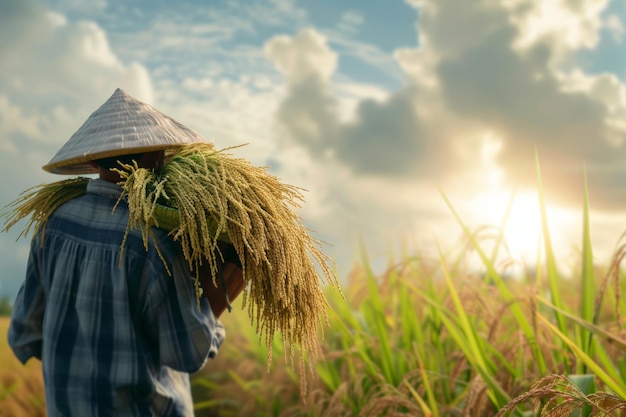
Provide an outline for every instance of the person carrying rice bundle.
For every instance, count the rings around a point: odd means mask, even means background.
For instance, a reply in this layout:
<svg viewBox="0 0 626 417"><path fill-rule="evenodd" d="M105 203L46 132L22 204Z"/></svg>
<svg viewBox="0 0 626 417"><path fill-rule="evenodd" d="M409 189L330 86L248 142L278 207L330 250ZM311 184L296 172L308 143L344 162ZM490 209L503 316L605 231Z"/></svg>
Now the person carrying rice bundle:
<svg viewBox="0 0 626 417"><path fill-rule="evenodd" d="M34 230L25 279L13 306L8 337L11 348L22 363L33 357L42 360L48 416L193 416L189 374L200 370L209 358L214 358L226 336L219 317L241 293L259 333L270 347L275 331L280 331L292 361L296 345L302 347L303 356L313 361L318 356L317 323L327 306L320 288L319 273L335 288L339 286L326 258L291 209L303 198L297 188L283 184L264 170L216 149L194 131L119 89L93 113L43 169L52 173L78 175L97 173L99 178L76 177L28 189L4 211L5 232L25 217L28 221L22 235Z"/></svg>

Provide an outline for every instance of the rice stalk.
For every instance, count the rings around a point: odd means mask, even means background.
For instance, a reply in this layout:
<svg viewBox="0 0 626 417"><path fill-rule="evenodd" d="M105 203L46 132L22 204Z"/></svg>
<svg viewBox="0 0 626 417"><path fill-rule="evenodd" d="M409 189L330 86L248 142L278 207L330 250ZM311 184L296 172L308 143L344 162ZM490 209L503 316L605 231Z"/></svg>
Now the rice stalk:
<svg viewBox="0 0 626 417"><path fill-rule="evenodd" d="M535 149L535 157L537 181L537 186L543 238L545 251L545 264L549 293L554 305L561 310L565 310L565 305L562 298L562 289L560 285L561 280L553 248L551 236L547 217L546 200L544 194L538 151ZM562 348L554 353L554 359L558 362L564 363L567 369L570 369L571 365L568 358L566 345L562 344ZM559 331L563 333L567 333L566 321L561 312L554 310L555 318Z"/></svg>
<svg viewBox="0 0 626 417"><path fill-rule="evenodd" d="M557 327L551 323L543 315L539 315L540 320L557 336L561 339L564 344L569 347L579 360L580 360L586 365L590 372L594 374L610 389L623 400L626 400L626 390L624 387L624 381L622 381L620 377L613 369L609 368L604 369L596 362L584 352L582 348L578 347L575 342L559 331Z"/></svg>
<svg viewBox="0 0 626 417"><path fill-rule="evenodd" d="M4 227L2 231L6 232L21 220L30 216L25 227L18 236L18 239L29 234L31 229L34 228L34 234L38 234L40 231L45 232L45 225L50 215L59 207L66 202L84 194L89 180L88 178L78 177L47 184L42 184L30 188L21 193L17 199L5 207L0 216L5 218Z"/></svg>
<svg viewBox="0 0 626 417"><path fill-rule="evenodd" d="M590 222L589 193L587 183L587 177L585 172L584 183L583 220L582 262L581 291L582 292L580 311L580 318L589 322L597 323L597 317L595 316L596 290L595 283L592 246L590 232ZM580 346L586 354L591 354L593 343L593 333L581 327L580 332ZM587 370L583 364L578 363L577 372L585 374Z"/></svg>
<svg viewBox="0 0 626 417"><path fill-rule="evenodd" d="M529 391L515 398L498 412L497 417L504 417L517 409L522 403L532 402L534 415L539 415L549 417L576 415L575 411L582 412L583 409L588 408L592 416L622 416L626 407L626 403L620 398L613 394L604 392L597 392L586 395L571 379L561 375L551 375L541 379L534 384Z"/></svg>

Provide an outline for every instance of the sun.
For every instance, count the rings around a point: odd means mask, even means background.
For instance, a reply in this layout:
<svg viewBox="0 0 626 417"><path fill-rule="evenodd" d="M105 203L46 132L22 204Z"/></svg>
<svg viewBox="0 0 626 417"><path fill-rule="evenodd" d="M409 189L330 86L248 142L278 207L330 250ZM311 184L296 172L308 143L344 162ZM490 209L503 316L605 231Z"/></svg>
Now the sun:
<svg viewBox="0 0 626 417"><path fill-rule="evenodd" d="M475 160L476 176L477 184L482 184L477 188L469 188L465 190L466 199L465 223L476 228L488 226L499 231L505 245L506 253L500 252L501 257L527 265L534 265L545 258L545 243L539 191L537 187L517 188L507 180L506 169L498 163L498 157L504 146L504 141L495 132L487 131L479 135L480 153ZM550 201L550 196L546 196L544 204L547 228L549 232L551 246L555 256L570 257L581 232L580 213L569 207L559 206Z"/></svg>
<svg viewBox="0 0 626 417"><path fill-rule="evenodd" d="M541 248L542 232L542 225L540 208L538 200L538 196L534 196L529 193L524 193L513 197L511 210L507 218L503 233L508 247L512 255L529 261L538 256L538 252Z"/></svg>
<svg viewBox="0 0 626 417"><path fill-rule="evenodd" d="M502 234L509 259L529 265L533 265L538 259L542 259L545 246L542 228L542 218L538 193L534 191L513 192L505 189L497 189L490 192L477 195L472 204L476 224L482 226L492 226L500 229L504 223ZM572 212L563 208L548 203L545 204L547 222L552 247L556 254L564 254L572 248L572 237L577 230L577 224Z"/></svg>

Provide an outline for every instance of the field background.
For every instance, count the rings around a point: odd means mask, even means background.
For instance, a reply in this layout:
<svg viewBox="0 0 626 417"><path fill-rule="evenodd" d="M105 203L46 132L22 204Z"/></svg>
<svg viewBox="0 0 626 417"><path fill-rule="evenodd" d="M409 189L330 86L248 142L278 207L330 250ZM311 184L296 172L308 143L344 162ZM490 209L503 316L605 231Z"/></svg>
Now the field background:
<svg viewBox="0 0 626 417"><path fill-rule="evenodd" d="M545 260L514 275L498 230L487 229L469 230L450 206L466 236L459 246L432 259L408 253L400 259L389 259L385 273L373 274L366 252L347 278L341 292L325 289L329 305L327 326L320 326L320 345L325 356L306 373L301 373L298 360L293 364L285 360L279 334L271 347L273 360L268 367L268 349L258 338L239 297L232 313L225 313L222 320L227 330L227 339L217 358L191 379L197 416L260 416L360 417L401 416L453 417L527 416L622 416L626 411L626 348L624 278L621 263L626 254L626 244L618 247L609 265L595 265L589 237L587 210L583 220L583 237L578 263L563 266L554 258L549 231L544 222ZM0 359L0 417L43 416L44 398L40 364L34 361L23 367L14 358L6 343L7 318L0 319ZM471 267L478 258L483 268Z"/></svg>
<svg viewBox="0 0 626 417"><path fill-rule="evenodd" d="M7 417L46 416L44 407L45 401L40 361L30 361L25 367L16 359L8 345L6 336L9 323L9 317L0 317L0 358L1 362L0 371L0 416Z"/></svg>

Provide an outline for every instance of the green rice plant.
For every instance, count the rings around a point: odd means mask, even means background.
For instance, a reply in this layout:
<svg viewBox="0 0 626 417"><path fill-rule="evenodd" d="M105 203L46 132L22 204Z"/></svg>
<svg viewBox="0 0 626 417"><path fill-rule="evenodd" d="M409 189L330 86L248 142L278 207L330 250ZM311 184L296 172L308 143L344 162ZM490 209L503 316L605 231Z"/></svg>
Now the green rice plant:
<svg viewBox="0 0 626 417"><path fill-rule="evenodd" d="M590 233L589 208L589 196L586 176L585 174L584 183L583 220L582 264L581 289L582 297L580 311L580 317L584 320L595 323L596 321L594 304L596 294L592 247ZM592 343L593 333L581 326L580 333L579 345L587 355L592 351ZM578 366L577 371L583 374L587 372L586 366Z"/></svg>
<svg viewBox="0 0 626 417"><path fill-rule="evenodd" d="M551 244L539 165L537 157L537 171L539 198L542 220L543 237L545 242L545 256L550 300L537 296L537 301L549 309L547 313L537 313L537 318L543 328L547 329L555 342L554 357L563 361L563 367L570 375L548 377L539 381L526 393L512 400L498 415L503 415L516 409L515 405L530 399L534 400L536 410L541 409L541 415L552 416L567 415L575 410L582 416L599 415L621 415L626 407L626 382L624 378L623 353L626 346L621 338L599 326L600 308L605 292L596 290L590 230L589 209L589 196L586 175L584 179L581 264L578 308L573 310L563 301L561 283ZM620 293L619 264L624 256L618 251L601 288L605 287L609 277L613 276L616 284L615 295ZM619 300L616 296L616 317L620 315Z"/></svg>
<svg viewBox="0 0 626 417"><path fill-rule="evenodd" d="M396 273L392 273L387 276L384 285L380 285L368 264L366 263L361 270L360 283L354 286L347 298L361 299L357 311L343 300L336 297L329 298L331 305L331 328L326 331L328 356L326 361L318 365L318 371L329 390L337 390L346 376L353 380L358 380L362 374L368 377L363 387L369 393L377 386L389 385L396 388L410 369L414 369L414 363L407 351L399 349L403 344L412 342L402 333L401 328L408 328L395 313L399 299L393 288L397 288L398 277ZM351 397L348 390L342 400L355 414L367 404ZM405 294L402 302L406 303L408 298ZM407 320L415 320L410 318L405 314Z"/></svg>
<svg viewBox="0 0 626 417"><path fill-rule="evenodd" d="M435 396L432 384L428 373L424 365L424 360L421 355L419 349L415 348L415 355L418 361L420 374L423 382L427 403L420 395L406 380L403 381L410 391L412 396L419 405L424 415L429 416L438 417L439 415L437 400Z"/></svg>
<svg viewBox="0 0 626 417"><path fill-rule="evenodd" d="M533 415L539 415L548 417L555 416L588 416L619 417L623 416L626 410L626 402L610 393L597 392L587 393L581 389L580 381L560 375L549 375L534 383L529 391L511 401L508 405L499 411L496 417L503 417L510 414L521 404L531 402Z"/></svg>
<svg viewBox="0 0 626 417"><path fill-rule="evenodd" d="M614 392L623 399L626 399L626 390L623 382L615 379L616 374L607 372L601 365L583 351L574 340L570 339L556 328L549 320L542 316L539 316L546 326L553 331L555 335L559 337L576 355L578 359L582 361L589 369L592 372Z"/></svg>
<svg viewBox="0 0 626 417"><path fill-rule="evenodd" d="M362 267L358 284L351 283L345 291L354 305L350 306L343 300L329 298L332 307L331 328L326 340L330 358L317 368L329 391L336 391L346 379L362 381L369 394L366 398L349 397L350 391L344 391L343 403L355 414L381 403L377 397L382 391L395 398L401 393L407 397L395 405L408 401L426 415L445 415L446 410L472 408L471 399L478 381L487 380L489 385L488 395L495 393L496 404L505 405L510 399L505 389L501 388L495 376L500 368L510 367L500 352L478 333L491 327L476 316L471 316L466 312L453 280L443 267L448 280L441 281L441 267L436 271L420 258L407 258L389 268L383 276L376 278L369 267ZM464 351L468 345L474 345L469 351ZM362 260L367 266L367 255Z"/></svg>
<svg viewBox="0 0 626 417"><path fill-rule="evenodd" d="M521 306L519 301L501 275L497 271L493 262L489 259L470 229L463 221L446 195L440 188L440 192L446 204L451 211L467 237L471 243L473 248L479 256L486 270L486 277L491 280L499 290L504 302L508 304L517 324L523 333L532 351L533 356L533 360L538 369L539 373L544 374L547 372L546 360L543 352L539 347L537 339L536 324L529 320L528 316Z"/></svg>
<svg viewBox="0 0 626 417"><path fill-rule="evenodd" d="M445 314L441 317L449 331L474 368L489 387L488 394L491 399L497 407L501 407L509 401L509 397L494 377L497 369L497 364L486 356L486 341L480 338L477 332L476 325L471 322L458 294L450 276L447 271L444 260L442 259L442 266L446 283L452 300L454 305L455 313L449 319Z"/></svg>
<svg viewBox="0 0 626 417"><path fill-rule="evenodd" d="M592 249L590 236L589 199L586 178L584 185L582 244L579 301L576 312L569 309L563 300L563 291L549 232L539 164L537 157L538 196L542 221L542 230L545 252L545 270L550 302L535 294L530 300L531 315L522 307L521 300L513 296L510 283L505 281L494 267L500 240L496 242L492 255L488 257L482 248L476 234L470 231L443 192L442 196L463 230L472 248L480 257L489 279L497 288L504 302L508 304L512 314L530 346L536 367L534 375L546 376L547 361L558 366L578 384L586 388L580 391L587 395L594 394L596 378L617 397L624 398L624 364L611 355L597 337L602 336L616 344L614 338L606 338L606 333L597 325L601 299L596 292ZM495 347L478 338L458 297L454 296L455 288L448 272L445 277L455 305L456 317L448 312L444 320L463 352L489 388L489 397L496 407L502 407L510 398L500 390L491 368L492 360L498 360L499 353ZM524 369L518 365L517 370L512 366L505 366L512 377L520 378ZM581 415L588 415L594 407L584 406ZM539 290L542 283L539 277L535 284ZM543 270L538 263L538 278ZM442 258L442 267L445 271L445 263ZM518 412L513 408L508 409L513 412Z"/></svg>
<svg viewBox="0 0 626 417"><path fill-rule="evenodd" d="M559 286L560 278L558 269L556 263L547 217L547 213L543 188L538 154L536 153L536 166L539 204L541 216L542 231L545 251L545 263L548 283L550 292L550 296L555 306L559 309L564 309L564 304L562 300L561 291ZM566 331L566 326L564 318L559 312L554 312L558 329L562 332ZM560 360L567 361L567 356L560 358Z"/></svg>
<svg viewBox="0 0 626 417"><path fill-rule="evenodd" d="M586 175L584 177L583 202L583 219L581 264L582 264L580 280L581 285L580 292L581 296L578 316L567 314L567 308L560 298L561 291L555 278L551 277L550 281L552 308L557 324L556 328L550 323L546 323L555 333L566 348L573 352L576 363L573 371L580 375L592 371L601 378L604 383L623 398L626 399L622 394L626 392L617 388L616 383L624 387L624 378L618 373L618 368L610 358L603 346L594 339L595 332L591 330L597 324L599 308L602 299L596 292L592 248L590 233L589 206L589 196ZM574 327L573 331L567 328L566 317L576 317L574 322L579 325ZM544 214L542 219L545 239L549 242L549 234L547 226L547 221ZM542 211L545 214L545 202L541 196ZM553 258L553 253L546 252L546 257ZM539 165L537 161L538 178L540 182ZM541 185L538 190L542 192ZM597 358L597 362L593 358Z"/></svg>

